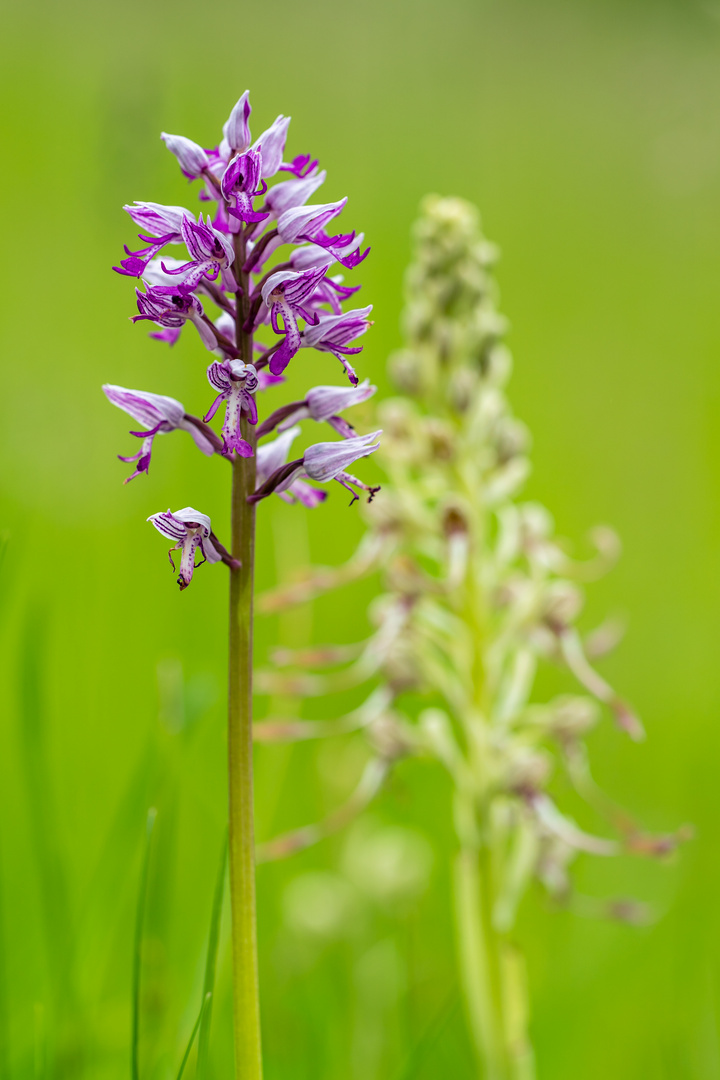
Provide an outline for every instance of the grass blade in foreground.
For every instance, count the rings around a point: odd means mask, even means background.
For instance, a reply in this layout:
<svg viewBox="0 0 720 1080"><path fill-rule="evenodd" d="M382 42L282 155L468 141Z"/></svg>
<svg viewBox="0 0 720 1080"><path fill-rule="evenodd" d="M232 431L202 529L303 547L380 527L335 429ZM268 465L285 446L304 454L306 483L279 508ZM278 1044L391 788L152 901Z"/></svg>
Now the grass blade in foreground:
<svg viewBox="0 0 720 1080"><path fill-rule="evenodd" d="M204 982L204 1007L201 1013L201 1023L198 1041L198 1050L196 1076L198 1080L204 1080L207 1069L212 1011L212 999L215 989L216 966L227 864L227 836L224 836L222 846L221 857L214 892L208 940Z"/></svg>
<svg viewBox="0 0 720 1080"><path fill-rule="evenodd" d="M150 808L147 815L145 835L139 883L134 934L131 994L131 1080L139 1080L140 1073L139 1062L141 973L143 929L146 903L152 835L157 815L156 808Z"/></svg>

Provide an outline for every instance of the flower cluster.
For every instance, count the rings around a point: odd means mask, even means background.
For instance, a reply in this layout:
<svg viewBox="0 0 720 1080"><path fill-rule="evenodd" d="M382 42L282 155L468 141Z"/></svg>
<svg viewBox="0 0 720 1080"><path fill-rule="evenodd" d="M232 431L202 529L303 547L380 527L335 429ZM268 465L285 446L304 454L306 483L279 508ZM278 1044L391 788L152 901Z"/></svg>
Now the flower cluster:
<svg viewBox="0 0 720 1080"><path fill-rule="evenodd" d="M143 440L138 453L120 458L136 466L128 481L149 470L154 436L180 429L187 431L203 454L217 454L232 462L253 457L256 483L246 498L253 503L271 494L312 507L323 501L326 493L308 483L336 480L356 497L364 491L371 500L376 490L346 471L353 463L378 449L377 433L359 436L339 413L373 395L375 388L359 381L350 359L363 350L356 342L370 327L371 306L343 310L360 285L347 285L335 267L353 270L368 256L361 232L335 232L335 223L348 201L308 203L327 177L310 154L284 160L289 118L281 115L254 141L251 134L249 94L245 92L231 111L217 146L206 149L186 137L162 133L162 139L189 181L199 181L202 212L150 202L136 202L124 208L139 231L139 246L128 247L115 272L138 280L136 321L150 321L157 327L150 336L173 346L187 323L192 323L211 357L206 376L216 395L202 419L186 412L182 403L163 395L111 385L103 387L108 399L144 427L130 433ZM351 385L314 387L300 400L284 405L259 422L256 393L283 382L288 365L304 347L335 356ZM182 550L179 587L189 585L198 549L206 562L236 563L212 533L209 517L191 508L153 515L149 520ZM298 459L286 460L303 419L329 423L341 440L311 445ZM220 435L209 425L222 404L224 416ZM166 252L179 244L184 247L184 258ZM275 440L257 444L275 432Z"/></svg>

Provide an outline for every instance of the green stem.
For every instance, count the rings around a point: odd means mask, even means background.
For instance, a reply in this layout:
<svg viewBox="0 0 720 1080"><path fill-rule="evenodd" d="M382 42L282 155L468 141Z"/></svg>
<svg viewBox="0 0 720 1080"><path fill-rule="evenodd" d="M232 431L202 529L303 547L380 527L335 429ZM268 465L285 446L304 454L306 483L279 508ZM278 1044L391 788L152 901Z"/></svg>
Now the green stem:
<svg viewBox="0 0 720 1080"><path fill-rule="evenodd" d="M240 564L239 568L230 570L228 731L229 851L233 960L234 1023L236 1076L245 1080L262 1080L258 977L255 882L255 852L253 798L252 710L254 549L255 545L255 506L246 500L256 486L256 457L232 459L231 554ZM237 295L237 342L244 362L252 360L252 336L241 331L249 309L249 280L241 269L245 259L245 239L240 233L236 238L235 274L241 289ZM254 449L256 442L254 428L243 419L243 436Z"/></svg>
<svg viewBox="0 0 720 1080"><path fill-rule="evenodd" d="M493 931L490 923L489 898L480 874L479 852L475 847L465 846L457 854L455 866L455 908L459 962L469 1026L476 1054L483 1067L485 1080L509 1080L510 1076L506 1054L501 1001Z"/></svg>

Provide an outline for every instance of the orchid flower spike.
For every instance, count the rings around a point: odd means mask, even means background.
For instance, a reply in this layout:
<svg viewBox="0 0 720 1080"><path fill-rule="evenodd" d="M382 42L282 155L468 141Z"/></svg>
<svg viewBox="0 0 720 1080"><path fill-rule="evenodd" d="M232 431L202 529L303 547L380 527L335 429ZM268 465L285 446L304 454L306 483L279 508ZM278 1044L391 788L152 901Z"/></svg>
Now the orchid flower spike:
<svg viewBox="0 0 720 1080"><path fill-rule="evenodd" d="M365 379L361 385L351 387L321 386L312 388L298 408L278 425L278 430L282 431L293 424L303 419L310 418L318 422L328 422L345 440L355 437L355 431L349 423L337 414L347 408L365 401L375 394L377 387L370 384L369 379Z"/></svg>
<svg viewBox="0 0 720 1080"><path fill-rule="evenodd" d="M199 548L205 562L215 563L221 560L222 556L211 540L212 529L210 518L190 507L173 512L169 511L154 514L147 518L159 532L175 542L168 554L171 565L174 571L175 566L172 556L172 551L181 550L180 570L177 582L182 592L191 583L195 566L195 552Z"/></svg>
<svg viewBox="0 0 720 1080"><path fill-rule="evenodd" d="M275 492L279 493L287 490L296 479L303 476L318 482L336 480L351 493L353 497L350 505L359 498L354 488L368 492L368 503L381 488L368 486L346 471L347 466L363 457L368 456L379 448L378 436L383 432L379 430L362 436L357 436L338 442L330 442L314 444L306 450L303 457L280 467L249 497L249 501L256 502Z"/></svg>
<svg viewBox="0 0 720 1080"><path fill-rule="evenodd" d="M256 490L264 484L276 470L285 465L292 444L301 431L300 427L296 425L283 433L271 442L259 446L257 450L257 474ZM276 492L285 502L298 501L308 508L314 508L326 499L327 493L311 486L301 479L296 479L291 481L287 489Z"/></svg>
<svg viewBox="0 0 720 1080"><path fill-rule="evenodd" d="M280 271L270 275L262 288L262 298L270 311L272 328L278 334L284 332L280 329L278 318L282 315L285 336L280 346L271 357L269 363L270 372L275 375L280 375L301 346L301 336L297 324L298 316L304 318L309 324L315 322L317 317L307 311L302 305L310 298L327 271L326 266L299 272L289 271Z"/></svg>
<svg viewBox="0 0 720 1080"><path fill-rule="evenodd" d="M128 463L138 462L134 473L123 482L127 483L142 473L148 473L150 464L153 441L156 435L168 433L174 430L182 429L190 433L199 449L208 456L214 454L214 447L205 434L187 418L183 405L176 400L166 396L105 384L102 388L109 401L125 411L134 419L149 429L144 431L133 431L129 433L143 440L141 448L136 455L130 457L118 456L121 461Z"/></svg>
<svg viewBox="0 0 720 1080"><path fill-rule="evenodd" d="M219 392L204 419L205 423L212 419L222 402L226 402L226 413L222 429L223 447L222 454L227 457L232 457L234 452L243 457L251 457L253 453L251 445L241 436L241 419L244 412L247 416L248 422L254 426L257 422L257 408L253 394L257 390L258 382L256 368L251 364L246 364L239 360L226 360L212 363L207 370L208 381Z"/></svg>

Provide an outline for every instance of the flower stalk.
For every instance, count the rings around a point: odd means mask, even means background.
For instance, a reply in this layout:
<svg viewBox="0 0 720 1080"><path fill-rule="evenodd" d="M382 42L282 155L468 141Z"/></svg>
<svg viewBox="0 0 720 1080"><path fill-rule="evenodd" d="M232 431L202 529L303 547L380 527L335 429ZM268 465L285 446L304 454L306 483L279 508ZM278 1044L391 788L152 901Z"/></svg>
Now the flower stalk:
<svg viewBox="0 0 720 1080"><path fill-rule="evenodd" d="M148 519L173 544L168 555L181 590L188 588L202 563L225 563L229 572L228 726L229 867L233 950L233 1003L236 1075L244 1080L261 1080L262 1070L256 916L253 790L253 607L256 504L270 495L307 507L320 506L328 493L306 482L336 481L353 494L377 492L344 469L378 449L377 434L361 436L338 413L375 392L366 382L357 390L358 378L346 358L362 351L352 343L368 329L371 307L343 313L342 302L358 291L328 273L335 262L351 270L369 253L360 251L363 233L328 234L326 229L348 202L304 206L326 177L312 156L303 154L283 163L289 118L281 116L251 146L249 97L247 90L234 106L217 147L206 149L181 135L161 136L188 179L202 181L201 200L214 209L204 217L182 208L141 201L124 207L140 231L141 248L126 251L115 270L125 277L141 279L134 322L151 321L159 327L150 336L172 346L190 322L213 358L205 374L217 395L201 421L173 397L106 384L106 397L144 426L131 434L143 440L139 452L120 459L137 465L130 479L149 474L154 437L185 429L203 454L231 463L231 550L216 536L209 515L192 507L152 514ZM292 406L292 429L274 431L288 408L272 409L260 424L256 394L285 381L285 369L303 347L330 353L339 361L351 385L345 393L333 387L302 388L302 396ZM298 459L287 462L290 445L301 429L294 421L329 422L341 440L310 445ZM188 260L160 255L166 246L184 243ZM223 404L225 412L221 437L208 425ZM292 245L274 265L269 265L277 250ZM208 300L219 312L212 316L204 309ZM270 331L276 340L261 340Z"/></svg>
<svg viewBox="0 0 720 1080"><path fill-rule="evenodd" d="M229 866L232 939L234 1037L237 1074L249 1080L261 1080L262 1072L256 910L254 804L253 797L253 619L256 507L249 499L256 487L256 430L244 415L240 422L242 437L252 449L252 456L234 456L232 462L231 519L231 552L240 565L230 571L229 602L228 729ZM249 275L241 269L246 258L243 232L235 237L235 270L239 288L236 294L236 339L244 363L252 361L253 336L243 328L249 308Z"/></svg>

